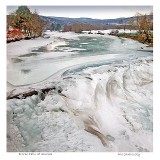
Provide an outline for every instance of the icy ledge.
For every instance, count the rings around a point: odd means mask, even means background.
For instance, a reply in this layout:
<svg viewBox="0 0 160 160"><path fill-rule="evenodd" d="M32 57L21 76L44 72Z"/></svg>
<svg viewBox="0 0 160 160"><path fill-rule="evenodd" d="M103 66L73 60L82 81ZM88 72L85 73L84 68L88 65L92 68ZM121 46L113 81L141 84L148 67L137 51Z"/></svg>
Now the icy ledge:
<svg viewBox="0 0 160 160"><path fill-rule="evenodd" d="M12 92L12 96L17 94L30 92L30 90L50 87L51 89L45 94L43 94L39 90L38 95L33 95L24 99L21 97L7 100L7 151L49 151L51 152L60 151L126 151L142 152L152 151L153 126L152 103L152 72L153 59L147 59L145 60L138 60L131 63L113 66L102 66L94 68L87 68L80 72L75 74L71 73L65 74L58 79L46 82L42 85L35 85L30 88L21 88Z"/></svg>

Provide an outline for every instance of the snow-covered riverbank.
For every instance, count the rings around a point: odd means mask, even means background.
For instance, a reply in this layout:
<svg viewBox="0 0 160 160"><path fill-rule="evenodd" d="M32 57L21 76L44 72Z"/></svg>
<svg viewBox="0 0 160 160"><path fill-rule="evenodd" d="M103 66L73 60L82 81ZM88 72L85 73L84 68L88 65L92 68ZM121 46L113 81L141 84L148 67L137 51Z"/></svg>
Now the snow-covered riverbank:
<svg viewBox="0 0 160 160"><path fill-rule="evenodd" d="M11 99L7 100L7 151L54 151L125 151L144 152L153 150L153 110L152 97L153 73L152 69L153 63L152 52L152 48L149 49L143 45L132 40L128 40L107 35L102 36L98 35L89 35L85 34L81 35L70 33L47 33L51 36L46 42L39 46L32 49L32 53L38 52L38 55L26 57L17 57L17 54L11 54L11 46L8 45L9 58L8 69L8 81L12 86L8 91L8 95L16 95L22 93L26 93L34 90L38 91L39 95L33 95L26 98L19 96L20 99ZM50 51L44 54L44 46L51 43L50 40L54 37L66 42ZM23 60L16 63L10 61L13 57ZM51 88L45 94L40 91L46 88ZM26 70L29 66L30 72L22 73L22 69ZM28 48L26 51L24 55L28 54ZM42 78L43 72L47 72ZM24 86L28 81L29 85ZM72 50L71 52L66 50ZM15 82L17 86L14 86Z"/></svg>

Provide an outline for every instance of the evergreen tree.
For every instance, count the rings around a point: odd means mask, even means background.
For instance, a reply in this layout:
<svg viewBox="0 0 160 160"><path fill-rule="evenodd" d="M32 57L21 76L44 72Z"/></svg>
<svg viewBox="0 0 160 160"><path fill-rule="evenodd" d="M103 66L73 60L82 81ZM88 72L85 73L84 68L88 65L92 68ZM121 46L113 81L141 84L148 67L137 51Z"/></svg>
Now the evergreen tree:
<svg viewBox="0 0 160 160"><path fill-rule="evenodd" d="M55 30L55 26L53 22L50 27L51 32L52 31Z"/></svg>

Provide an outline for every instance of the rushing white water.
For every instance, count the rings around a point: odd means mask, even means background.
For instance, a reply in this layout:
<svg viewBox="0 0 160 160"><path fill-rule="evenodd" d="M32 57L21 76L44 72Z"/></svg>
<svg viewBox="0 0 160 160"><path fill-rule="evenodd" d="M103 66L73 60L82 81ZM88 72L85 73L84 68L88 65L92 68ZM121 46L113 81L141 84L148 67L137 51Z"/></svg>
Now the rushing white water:
<svg viewBox="0 0 160 160"><path fill-rule="evenodd" d="M86 34L81 35L69 33L49 33L50 37L60 37L63 45L56 47L50 52L45 51L45 44L31 52L39 55L26 57L26 51L23 57L19 57L21 61L16 62L12 60L18 56L13 56L10 51L9 55L8 74L9 90L8 95L14 95L35 90L39 90L39 94L24 98L7 100L7 150L10 151L66 151L124 151L145 152L153 150L153 113L152 95L153 73L152 68L153 62L151 50L135 41L123 39L106 35L102 36L98 35L93 35L89 36ZM42 95L40 89L53 88L47 93ZM73 49L73 52L67 52L68 49ZM25 73L20 72L22 69L26 71ZM10 45L8 45L8 53L10 50ZM25 86L24 84L31 84ZM64 45L63 41L66 41Z"/></svg>

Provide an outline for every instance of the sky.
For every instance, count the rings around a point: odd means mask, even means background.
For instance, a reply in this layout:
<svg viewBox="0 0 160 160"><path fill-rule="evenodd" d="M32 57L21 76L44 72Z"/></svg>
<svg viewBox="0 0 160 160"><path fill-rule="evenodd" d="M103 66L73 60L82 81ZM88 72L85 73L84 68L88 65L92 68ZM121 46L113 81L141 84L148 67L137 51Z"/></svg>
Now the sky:
<svg viewBox="0 0 160 160"><path fill-rule="evenodd" d="M39 14L40 15L48 16L63 17L77 18L84 17L100 19L108 19L124 17L131 17L135 15L138 12L142 14L148 14L151 12L153 12L153 10L152 6L28 6L31 11L32 11L36 10ZM7 6L7 14L8 14L14 11L19 7L17 6Z"/></svg>

